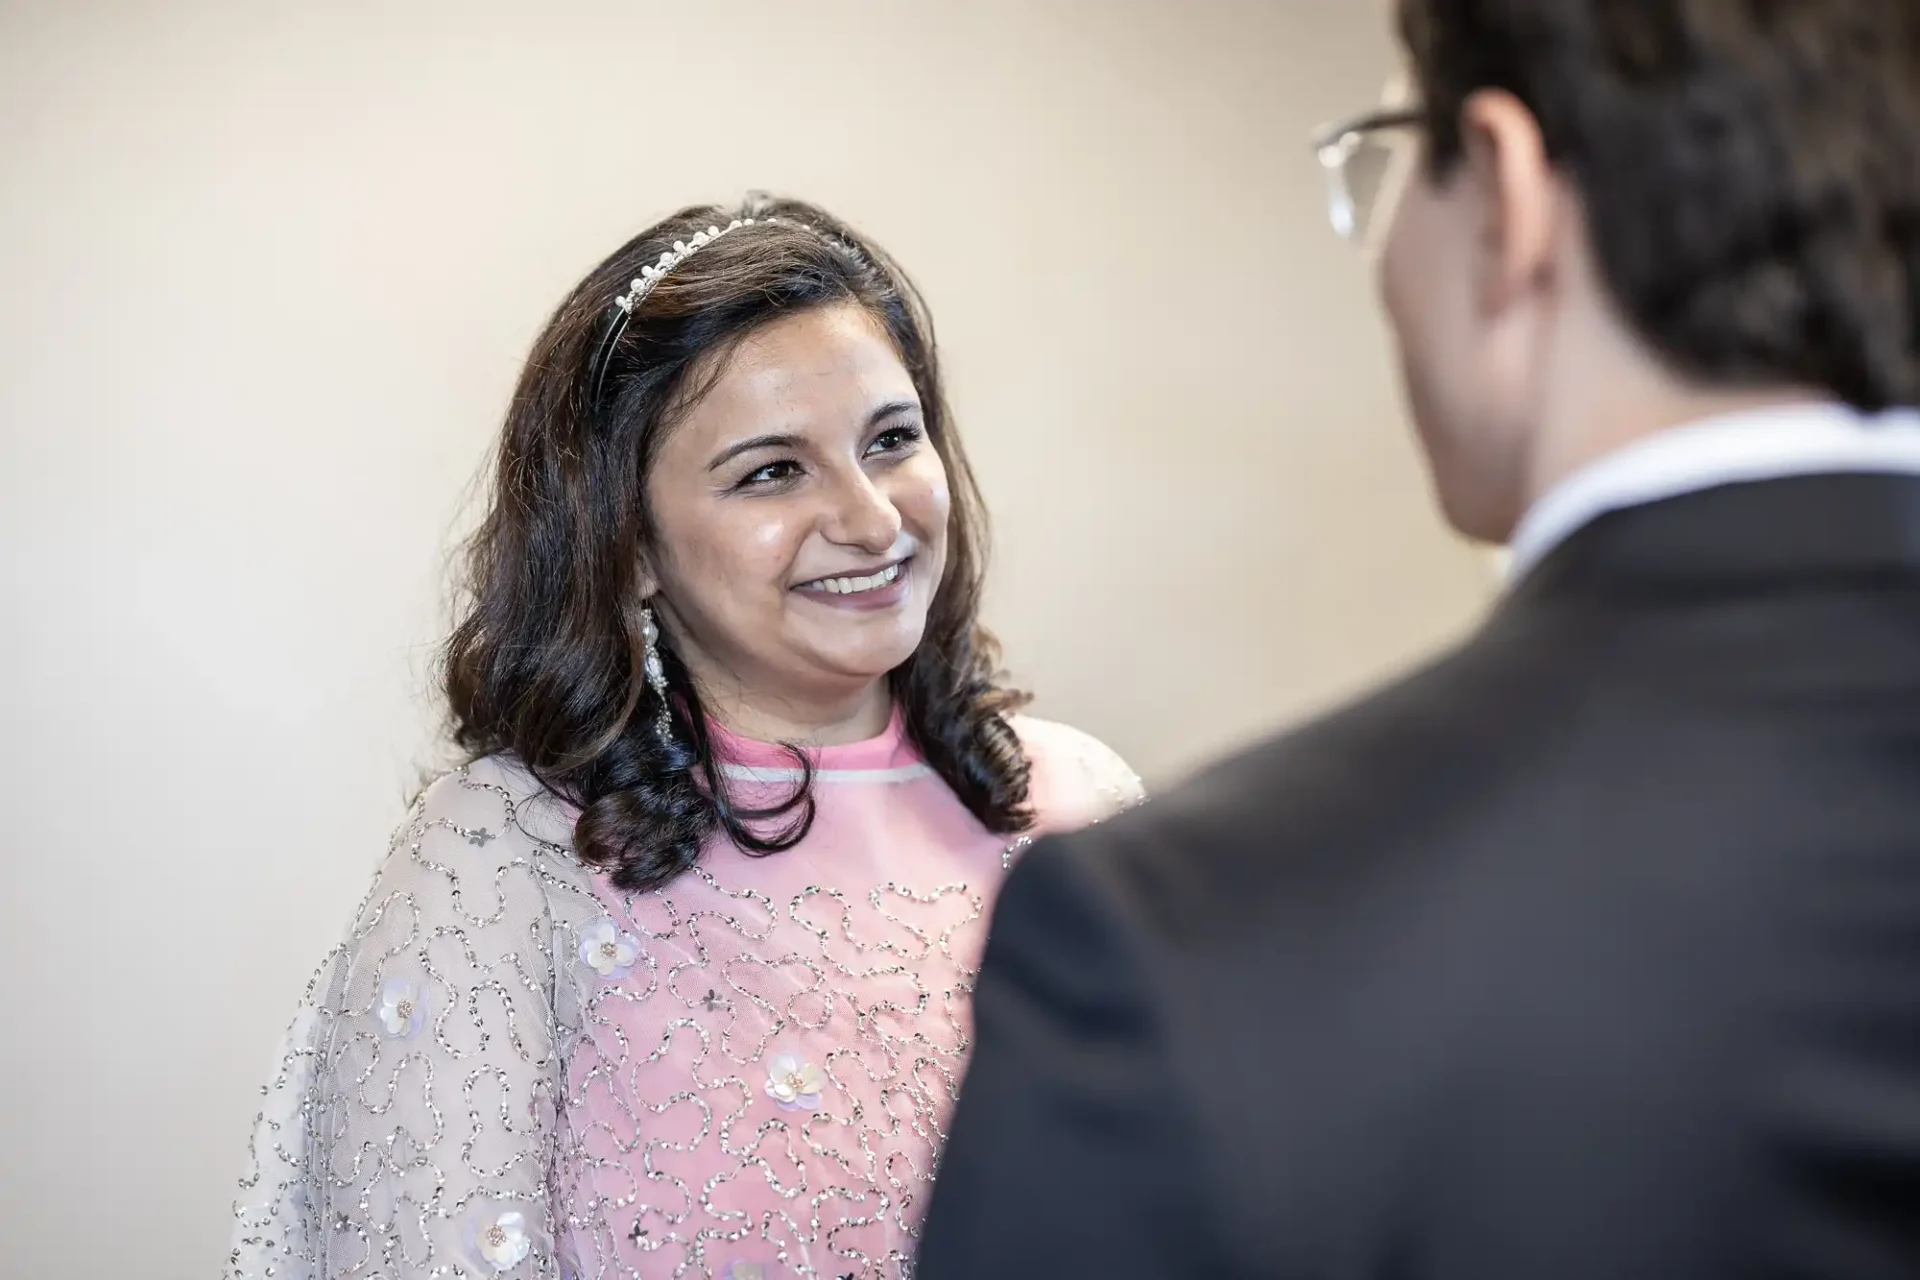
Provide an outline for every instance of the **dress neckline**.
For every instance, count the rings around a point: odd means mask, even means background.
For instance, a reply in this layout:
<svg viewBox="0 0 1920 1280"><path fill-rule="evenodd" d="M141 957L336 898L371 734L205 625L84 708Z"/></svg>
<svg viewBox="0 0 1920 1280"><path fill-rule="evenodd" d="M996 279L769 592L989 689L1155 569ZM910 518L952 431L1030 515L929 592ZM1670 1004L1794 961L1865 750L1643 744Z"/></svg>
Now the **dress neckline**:
<svg viewBox="0 0 1920 1280"><path fill-rule="evenodd" d="M805 749L817 777L820 781L897 781L919 776L928 770L923 757L910 740L900 710L896 706L885 729L875 737L851 743ZM710 720L708 730L725 774L742 780L777 781L799 778L800 771L791 753L784 746L743 737Z"/></svg>

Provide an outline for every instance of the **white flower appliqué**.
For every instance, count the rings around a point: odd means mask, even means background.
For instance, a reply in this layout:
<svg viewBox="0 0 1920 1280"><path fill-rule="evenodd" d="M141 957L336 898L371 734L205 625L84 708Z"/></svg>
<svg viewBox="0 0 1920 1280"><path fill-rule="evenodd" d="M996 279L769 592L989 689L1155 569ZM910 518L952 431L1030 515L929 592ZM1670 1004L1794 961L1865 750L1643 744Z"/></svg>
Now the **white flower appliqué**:
<svg viewBox="0 0 1920 1280"><path fill-rule="evenodd" d="M527 1257L531 1250L532 1243L527 1233L524 1215L515 1209L500 1212L490 1223L483 1224L478 1231L475 1247L482 1260L497 1273L504 1273L511 1270Z"/></svg>
<svg viewBox="0 0 1920 1280"><path fill-rule="evenodd" d="M814 1111L820 1107L826 1079L820 1068L792 1054L781 1054L772 1059L768 1066L768 1080L764 1090L780 1109L787 1111Z"/></svg>
<svg viewBox="0 0 1920 1280"><path fill-rule="evenodd" d="M595 971L601 978L611 980L623 978L630 973L639 955L640 945L631 935L620 932L612 918L603 917L581 928L579 952L581 960Z"/></svg>
<svg viewBox="0 0 1920 1280"><path fill-rule="evenodd" d="M386 1035L391 1038L407 1038L417 1033L424 1021L425 1004L415 983L401 979L392 979L382 986L377 1015Z"/></svg>

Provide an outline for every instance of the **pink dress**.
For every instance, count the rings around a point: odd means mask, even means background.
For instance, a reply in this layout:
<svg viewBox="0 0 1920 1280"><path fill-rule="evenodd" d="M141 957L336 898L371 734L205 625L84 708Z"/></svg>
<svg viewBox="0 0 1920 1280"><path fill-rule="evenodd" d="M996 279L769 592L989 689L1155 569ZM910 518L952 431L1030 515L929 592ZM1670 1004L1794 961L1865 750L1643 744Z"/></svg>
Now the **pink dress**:
<svg viewBox="0 0 1920 1280"><path fill-rule="evenodd" d="M717 842L694 869L658 892L624 895L568 852L573 813L507 761L484 760L435 784L414 808L344 944L317 973L267 1093L237 1214L230 1275L308 1280L346 1276L830 1278L905 1276L970 1044L969 998L995 890L1021 843L985 831L909 745L897 722L881 738L817 753L815 825L795 849L761 858ZM1084 826L1137 800L1138 781L1110 751L1071 728L1025 718L1015 721L1029 756L1040 832ZM794 762L777 748L723 736L728 781L743 802L785 792Z"/></svg>

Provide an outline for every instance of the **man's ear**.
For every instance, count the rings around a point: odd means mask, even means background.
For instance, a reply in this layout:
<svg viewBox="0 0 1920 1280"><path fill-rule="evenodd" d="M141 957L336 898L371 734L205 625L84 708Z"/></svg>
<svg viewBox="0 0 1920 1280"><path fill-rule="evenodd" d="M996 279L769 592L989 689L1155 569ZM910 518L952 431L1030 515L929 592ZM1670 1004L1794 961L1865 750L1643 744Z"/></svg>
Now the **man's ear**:
<svg viewBox="0 0 1920 1280"><path fill-rule="evenodd" d="M1539 124L1527 106L1507 90L1485 89L1472 93L1463 103L1459 116L1463 159L1456 180L1471 183L1480 219L1476 284L1481 305L1487 313L1500 312L1551 277L1560 222L1566 213L1567 191L1548 158Z"/></svg>

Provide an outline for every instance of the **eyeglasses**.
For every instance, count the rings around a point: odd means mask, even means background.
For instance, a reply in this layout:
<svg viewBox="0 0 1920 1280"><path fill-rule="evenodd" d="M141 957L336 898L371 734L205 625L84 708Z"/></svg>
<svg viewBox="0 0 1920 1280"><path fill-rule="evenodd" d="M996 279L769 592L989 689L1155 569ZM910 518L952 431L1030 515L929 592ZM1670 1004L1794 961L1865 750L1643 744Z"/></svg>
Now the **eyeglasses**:
<svg viewBox="0 0 1920 1280"><path fill-rule="evenodd" d="M1411 151L1409 130L1424 122L1424 113L1414 109L1377 110L1323 132L1313 144L1328 183L1328 213L1335 233L1343 239L1364 246L1371 245L1389 221Z"/></svg>

